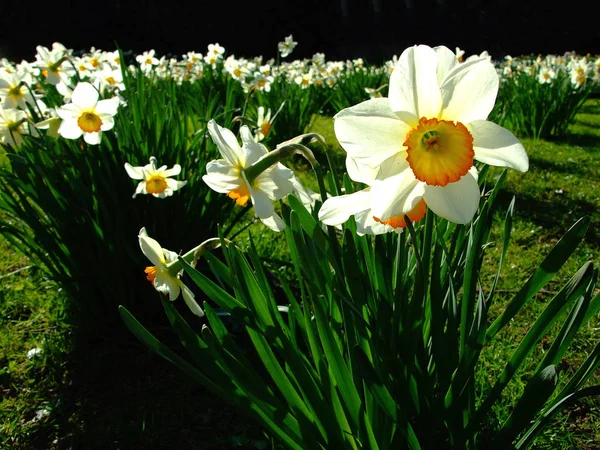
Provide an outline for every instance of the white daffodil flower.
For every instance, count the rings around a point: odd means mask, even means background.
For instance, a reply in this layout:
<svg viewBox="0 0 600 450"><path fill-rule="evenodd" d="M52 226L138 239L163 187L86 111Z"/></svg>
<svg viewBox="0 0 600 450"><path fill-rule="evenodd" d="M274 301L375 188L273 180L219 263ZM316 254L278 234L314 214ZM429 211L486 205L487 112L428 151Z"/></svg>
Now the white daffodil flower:
<svg viewBox="0 0 600 450"><path fill-rule="evenodd" d="M476 170L473 165L475 160L492 165L510 167L523 172L528 170L529 162L524 147L510 131L486 120L494 105L499 83L495 68L487 58L475 58L463 63L458 63L455 53L444 46L433 48L422 45L409 48L402 53L390 78L389 97L372 99L341 111L334 118L334 127L337 139L352 160L376 174L370 189L370 207L376 220L385 223L410 212L423 200L434 213L453 222L464 224L472 219L477 210L480 196Z"/></svg>
<svg viewBox="0 0 600 450"><path fill-rule="evenodd" d="M141 180L138 185L133 195L133 199L139 194L152 194L154 197L161 198L172 196L174 192L187 184L187 181L179 181L169 177L180 175L181 167L178 163L168 170L166 165L157 168L157 159L152 156L148 165L135 167L128 163L125 163L125 169L130 178L137 180Z"/></svg>
<svg viewBox="0 0 600 450"><path fill-rule="evenodd" d="M293 191L292 180L294 176L293 172L280 163L275 164L262 172L249 182L245 170L257 163L268 152L265 146L256 142L247 126L242 126L240 130L242 141L241 148L235 136L230 130L221 127L212 119L208 124L208 130L211 137L219 149L223 159L211 161L207 165L207 174L203 176L204 182L212 189L220 193L225 193L231 198L236 200L236 204L244 206L250 199L254 207L255 215L266 225L274 231L282 231L286 225L275 211L272 201L281 199Z"/></svg>
<svg viewBox="0 0 600 450"><path fill-rule="evenodd" d="M193 292L180 280L183 270L174 274L168 269L168 264L177 261L177 254L161 247L157 241L149 237L145 228L141 228L138 237L140 247L145 256L150 260L153 265L146 267L145 271L147 278L158 292L168 295L170 300L173 301L182 295L186 304L195 315L202 317L205 314L196 301Z"/></svg>
<svg viewBox="0 0 600 450"><path fill-rule="evenodd" d="M281 55L282 59L290 55L298 43L298 42L294 41L293 39L293 35L288 35L290 36L285 37L284 41L278 43L278 50Z"/></svg>
<svg viewBox="0 0 600 450"><path fill-rule="evenodd" d="M96 145L101 142L102 132L112 129L114 125L114 121L113 117L117 112L119 104L119 98L115 97L105 100L99 100L99 96L98 92L90 83L84 82L78 83L71 96L71 103L63 106L57 110L58 116L63 120L58 131L61 136L68 139L77 139L83 135L85 141L91 145Z"/></svg>

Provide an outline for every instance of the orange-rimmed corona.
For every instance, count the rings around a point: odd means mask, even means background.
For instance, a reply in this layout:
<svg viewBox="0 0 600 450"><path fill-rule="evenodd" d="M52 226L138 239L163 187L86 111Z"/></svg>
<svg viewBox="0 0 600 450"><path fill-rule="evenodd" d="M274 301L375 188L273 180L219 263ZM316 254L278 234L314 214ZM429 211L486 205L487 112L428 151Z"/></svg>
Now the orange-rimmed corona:
<svg viewBox="0 0 600 450"><path fill-rule="evenodd" d="M462 123L435 119L428 119L424 117L419 120L419 125L408 133L404 145L407 149L407 160L416 178L432 186L445 186L449 183L455 182L465 175L473 165L474 156L473 143L473 137Z"/></svg>

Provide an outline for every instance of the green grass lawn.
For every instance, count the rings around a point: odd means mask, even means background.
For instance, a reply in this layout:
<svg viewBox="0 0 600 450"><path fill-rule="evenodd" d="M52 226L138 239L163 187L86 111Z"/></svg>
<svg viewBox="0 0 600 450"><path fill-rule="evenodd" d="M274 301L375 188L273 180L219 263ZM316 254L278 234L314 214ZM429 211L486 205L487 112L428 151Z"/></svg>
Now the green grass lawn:
<svg viewBox="0 0 600 450"><path fill-rule="evenodd" d="M119 448L151 449L164 448L190 449L271 448L272 442L245 419L218 399L177 372L173 366L148 351L122 328L105 330L101 335L87 335L86 331L67 325L60 306L62 294L58 285L46 279L40 268L0 237L0 449ZM516 196L515 216L510 247L499 284L500 293L492 312L497 314L514 291L520 288L556 242L575 221L585 215L591 217L591 225L583 243L544 293L533 299L524 312L509 325L496 345L486 348L482 364L486 374L478 381L482 389L495 380L520 339L557 289L586 261L600 261L600 99L588 100L567 138L550 141L523 140L531 161L530 171L523 174L510 170L499 200L501 205L486 256L488 270L481 275L484 287L491 282L501 250L501 218L512 197ZM559 414L552 426L535 444L535 449L600 449L600 399L578 403ZM286 254L281 240L259 223L249 227L261 253L276 268ZM594 318L576 340L577 352L569 354L560 365L567 371L578 364L600 339L600 318ZM311 130L325 135L335 164L343 166L343 153L336 143L331 118L318 117ZM530 365L519 372L504 394L505 403L495 410L496 419L501 421L510 414L507 404L523 387L527 377L535 367ZM162 340L175 349L180 345L165 320L165 327L155 330ZM304 170L308 165L298 160L294 167ZM238 239L241 244L247 241L247 233L241 233ZM532 360L542 352L547 342L543 341ZM39 348L37 355L29 357L28 351ZM498 176L500 171L492 168L490 177ZM592 381L600 384L600 373ZM324 162L322 152L316 156ZM153 296L147 301L159 301Z"/></svg>

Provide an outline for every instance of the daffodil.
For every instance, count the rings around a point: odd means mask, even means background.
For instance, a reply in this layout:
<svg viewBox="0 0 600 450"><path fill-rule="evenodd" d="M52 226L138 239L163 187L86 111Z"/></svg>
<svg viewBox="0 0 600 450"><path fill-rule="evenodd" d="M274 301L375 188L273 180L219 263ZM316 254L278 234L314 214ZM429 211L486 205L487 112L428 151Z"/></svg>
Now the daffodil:
<svg viewBox="0 0 600 450"><path fill-rule="evenodd" d="M288 35L290 36L285 37L284 41L278 43L278 50L282 58L284 58L290 55L298 43L298 42L294 41L293 39L293 35Z"/></svg>
<svg viewBox="0 0 600 450"><path fill-rule="evenodd" d="M63 120L58 131L61 136L68 139L77 139L83 135L84 139L88 144L95 145L99 144L102 136L102 132L112 129L114 125L114 121L113 117L117 112L119 104L119 98L115 97L105 100L99 100L99 96L98 92L90 83L84 82L79 82L73 92L71 98L71 103L63 106L57 110L58 116Z"/></svg>
<svg viewBox="0 0 600 450"><path fill-rule="evenodd" d="M434 48L421 45L409 48L402 53L390 78L389 97L372 99L341 111L334 118L334 127L337 139L353 161L375 173L370 190L370 206L375 220L385 223L410 212L423 200L434 213L451 221L463 224L471 221L478 207L480 194L474 162L478 161L492 165L510 167L520 171L528 171L528 159L524 147L510 131L486 120L494 105L498 89L499 80L493 64L485 57L478 57L459 64L455 53L443 46Z"/></svg>
<svg viewBox="0 0 600 450"><path fill-rule="evenodd" d="M208 132L224 158L207 163L207 174L203 176L204 182L212 189L218 192L227 194L230 198L235 200L237 205L244 206L250 199L254 207L255 215L266 225L275 231L280 231L285 228L285 224L275 211L272 201L281 199L294 190L292 182L294 175L292 171L278 162L257 173L253 173L262 159L268 152L265 146L256 142L247 126L242 126L240 130L242 141L241 148L235 136L230 130L221 127L212 119L208 124Z"/></svg>
<svg viewBox="0 0 600 450"><path fill-rule="evenodd" d="M157 161L155 157L151 157L149 164L144 166L134 167L129 163L125 163L125 170L130 177L135 180L141 180L138 185L133 195L133 199L139 194L151 194L155 197L160 198L164 198L172 195L177 190L186 185L187 181L181 181L173 179L172 177L180 174L181 170L181 166L177 163L169 170L166 165L157 168Z"/></svg>
<svg viewBox="0 0 600 450"><path fill-rule="evenodd" d="M177 270L173 264L178 260L176 253L162 248L158 242L148 236L145 228L141 228L138 237L140 247L143 253L150 261L154 265L146 267L145 272L147 278L158 292L168 295L171 301L176 300L181 293L186 304L195 315L202 316L205 314L196 301L193 292L182 282L180 278L183 273L183 269L176 273L172 273Z"/></svg>

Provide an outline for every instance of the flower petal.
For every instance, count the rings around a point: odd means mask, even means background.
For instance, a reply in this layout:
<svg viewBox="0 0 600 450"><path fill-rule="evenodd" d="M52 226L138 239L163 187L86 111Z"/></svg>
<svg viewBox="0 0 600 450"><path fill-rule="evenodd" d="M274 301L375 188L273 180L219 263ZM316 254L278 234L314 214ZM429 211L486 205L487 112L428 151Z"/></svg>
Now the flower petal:
<svg viewBox="0 0 600 450"><path fill-rule="evenodd" d="M475 159L482 162L490 165L508 167L524 172L528 170L529 166L529 162L528 157L524 148L520 141L508 130L492 122L481 120L469 123L468 128L474 139L474 145Z"/></svg>
<svg viewBox="0 0 600 450"><path fill-rule="evenodd" d="M258 189L250 188L250 194L251 198L254 208L256 217L263 219L271 217L274 213L274 207L272 203L267 194Z"/></svg>
<svg viewBox="0 0 600 450"><path fill-rule="evenodd" d="M253 183L255 188L267 194L271 200L278 200L283 198L292 192L293 192L293 185L291 180L293 179L294 175L291 170L279 163L270 169L260 174Z"/></svg>
<svg viewBox="0 0 600 450"><path fill-rule="evenodd" d="M341 224L347 221L351 216L367 210L371 210L370 201L370 191L365 189L354 193L330 198L325 201L321 207L318 214L319 220L324 224L333 226Z"/></svg>
<svg viewBox="0 0 600 450"><path fill-rule="evenodd" d="M84 141L89 144L92 145L96 145L100 144L102 136L102 132L100 130L99 132L85 133L83 135Z"/></svg>
<svg viewBox="0 0 600 450"><path fill-rule="evenodd" d="M456 182L450 183L443 187L439 186L426 186L423 197L427 205L435 214L448 220L460 224L466 224L472 219L478 208L480 195L478 183L472 172L470 171Z"/></svg>
<svg viewBox="0 0 600 450"><path fill-rule="evenodd" d="M425 188L425 184L416 179L411 169L409 168L398 174L374 183L371 192L371 206L373 211L373 215L383 221L391 217L403 215L411 211L422 198Z"/></svg>
<svg viewBox="0 0 600 450"><path fill-rule="evenodd" d="M244 167L244 158L242 150L234 134L228 129L221 127L212 119L208 123L208 130L212 139L217 146L222 156L232 165L238 167Z"/></svg>
<svg viewBox="0 0 600 450"><path fill-rule="evenodd" d="M248 126L245 125L240 128L240 135L242 139L243 144L242 149L245 155L245 163L244 167L248 167L254 163L268 152L265 146L256 142L253 137Z"/></svg>
<svg viewBox="0 0 600 450"><path fill-rule="evenodd" d="M67 139L77 139L83 134L83 130L79 127L75 121L69 120L63 120L59 127L58 132L61 136Z"/></svg>
<svg viewBox="0 0 600 450"><path fill-rule="evenodd" d="M389 95L390 108L404 121L411 126L415 126L420 118L425 117L429 118L438 117L442 107L442 98L437 77L437 56L435 50L425 45L409 47L402 53L390 78Z"/></svg>
<svg viewBox="0 0 600 450"><path fill-rule="evenodd" d="M185 302L191 311L196 315L200 317L204 317L204 312L196 301L193 292L179 279L179 283L181 290L182 295Z"/></svg>
<svg viewBox="0 0 600 450"><path fill-rule="evenodd" d="M344 109L334 116L334 128L336 136L341 145L350 157L357 159L359 164L375 168L388 158L399 152L404 151L403 143L411 128L401 120L391 111L387 98L376 98L361 103L352 107Z"/></svg>
<svg viewBox="0 0 600 450"><path fill-rule="evenodd" d="M71 102L76 105L83 110L90 111L94 111L95 106L98 102L99 95L97 90L89 83L85 82L79 82L73 92L71 98Z"/></svg>
<svg viewBox="0 0 600 450"><path fill-rule="evenodd" d="M98 101L98 102L95 108L96 114L104 114L112 116L116 115L120 103L118 97L112 97L114 98Z"/></svg>
<svg viewBox="0 0 600 450"><path fill-rule="evenodd" d="M141 180L145 178L144 173L143 167L139 166L138 167L134 167L130 164L127 161L124 166L127 173L130 177L131 178L135 180Z"/></svg>
<svg viewBox="0 0 600 450"><path fill-rule="evenodd" d="M438 85L441 86L443 80L454 66L458 64L457 55L445 46L438 46L433 49L436 51L437 61L437 75Z"/></svg>
<svg viewBox="0 0 600 450"><path fill-rule="evenodd" d="M177 278L170 275L168 271L164 269L156 271L156 276L154 280L154 286L156 290L162 293L169 293L169 299L173 301L178 298L181 290L180 282Z"/></svg>
<svg viewBox="0 0 600 450"><path fill-rule="evenodd" d="M284 230L286 226L282 219L281 220L280 216L275 213L270 217L260 219L267 227L274 231L279 232Z"/></svg>
<svg viewBox="0 0 600 450"><path fill-rule="evenodd" d="M138 235L139 243L141 249L144 255L151 261L153 265L160 267L164 267L165 263L165 259L163 250L159 243L155 240L149 237L144 226L140 231Z"/></svg>
<svg viewBox="0 0 600 450"><path fill-rule="evenodd" d="M174 164L173 168L162 171L161 175L165 178L176 176L180 174L181 172L181 166L178 164Z"/></svg>
<svg viewBox="0 0 600 450"><path fill-rule="evenodd" d="M486 59L475 59L455 66L446 77L440 87L443 99L443 110L441 118L445 120L457 121L467 124L475 120L485 120L494 107L499 85L498 75L492 63Z"/></svg>

